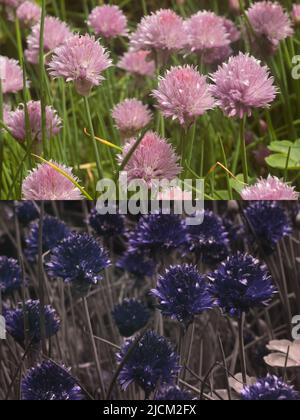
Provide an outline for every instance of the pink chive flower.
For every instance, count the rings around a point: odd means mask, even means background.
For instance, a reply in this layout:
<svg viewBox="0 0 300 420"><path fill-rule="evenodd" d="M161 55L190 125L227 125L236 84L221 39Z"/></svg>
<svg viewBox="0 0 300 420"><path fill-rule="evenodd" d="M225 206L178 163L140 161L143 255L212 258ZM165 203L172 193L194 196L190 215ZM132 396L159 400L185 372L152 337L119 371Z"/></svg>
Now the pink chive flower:
<svg viewBox="0 0 300 420"><path fill-rule="evenodd" d="M143 50L137 51L133 51L131 50L126 53L122 57L118 64L118 67L130 73L134 74L138 76L146 76L153 77L155 73L155 63L150 57L150 51Z"/></svg>
<svg viewBox="0 0 300 420"><path fill-rule="evenodd" d="M68 82L74 82L77 92L83 96L88 96L93 86L99 86L104 79L102 72L111 66L111 61L107 52L93 36L87 34L83 36L75 35L66 41L64 45L55 50L51 61L49 65L49 70L52 77L63 77Z"/></svg>
<svg viewBox="0 0 300 420"><path fill-rule="evenodd" d="M60 46L66 42L72 35L70 28L63 22L57 18L48 15L45 19L44 44L44 50L45 54L52 53L54 49ZM33 64L38 64L39 60L40 29L40 24L38 23L33 26L31 34L27 37L27 43L28 49L25 51L25 55L28 61Z"/></svg>
<svg viewBox="0 0 300 420"><path fill-rule="evenodd" d="M298 26L300 26L300 4L294 4L293 7L292 12L292 16L294 23Z"/></svg>
<svg viewBox="0 0 300 420"><path fill-rule="evenodd" d="M237 42L241 37L241 33L239 29L237 27L232 20L225 18L221 18L223 22L223 24L229 37L231 43Z"/></svg>
<svg viewBox="0 0 300 420"><path fill-rule="evenodd" d="M229 10L234 13L239 14L241 10L240 8L240 4L239 0L228 0L229 6Z"/></svg>
<svg viewBox="0 0 300 420"><path fill-rule="evenodd" d="M2 4L9 7L13 9L15 9L21 4L25 1L23 0L0 0L0 4Z"/></svg>
<svg viewBox="0 0 300 420"><path fill-rule="evenodd" d="M152 115L148 107L140 101L136 99L127 99L115 106L113 110L112 115L116 123L117 127L125 138L129 138L135 135L149 124L152 118Z"/></svg>
<svg viewBox="0 0 300 420"><path fill-rule="evenodd" d="M26 139L26 123L25 110L24 105L20 105L18 109L9 113L7 117L7 125L10 130L15 138L20 142L24 142ZM30 101L27 105L28 114L31 131L31 137L32 141L42 141L42 126L41 105L40 101ZM46 132L48 139L49 139L58 134L61 130L62 122L57 113L51 106L46 106Z"/></svg>
<svg viewBox="0 0 300 420"><path fill-rule="evenodd" d="M242 118L246 115L251 116L253 108L264 108L269 107L276 97L277 89L274 85L274 77L270 76L269 68L261 65L261 62L248 54L241 53L237 56L231 57L228 63L223 64L211 77L214 84L211 88L212 93L217 100L217 104L221 107L226 116Z"/></svg>
<svg viewBox="0 0 300 420"><path fill-rule="evenodd" d="M210 92L210 87L205 77L200 74L195 67L187 65L182 67L174 67L166 73L165 77L160 78L158 89L152 92L158 103L158 107L162 112L165 117L170 118L174 120L178 119L181 125L189 126L200 116L214 107L215 101Z"/></svg>
<svg viewBox="0 0 300 420"><path fill-rule="evenodd" d="M47 200L51 201L58 200L82 200L83 197L80 191L69 179L46 163L43 163L29 173L23 182L22 187L22 194L23 200ZM78 182L78 178L73 175L72 169L67 167L64 165L51 161L51 163L63 171L76 182Z"/></svg>
<svg viewBox="0 0 300 420"><path fill-rule="evenodd" d="M106 5L102 6L99 6L93 9L88 19L88 25L92 28L96 35L100 35L106 38L113 38L119 36L126 36L128 31L127 26L128 22L126 17L119 7L114 5Z"/></svg>
<svg viewBox="0 0 300 420"><path fill-rule="evenodd" d="M217 61L221 61L225 58L227 59L231 52L230 46L231 40L223 19L216 15L215 13L207 11L200 11L185 22L185 31L187 38L187 48L192 52L194 52L201 56L203 60L206 64L211 64Z"/></svg>
<svg viewBox="0 0 300 420"><path fill-rule="evenodd" d="M183 19L170 9L162 9L143 18L136 31L131 35L130 46L136 51L141 50L162 51L166 53L171 53L180 50L184 47L186 42L184 28L184 23Z"/></svg>
<svg viewBox="0 0 300 420"><path fill-rule="evenodd" d="M269 175L267 179L261 178L254 186L246 187L241 193L243 200L250 201L258 201L262 200L269 201L294 201L299 199L299 193L296 192L294 187L292 187L283 181L278 178L274 176Z"/></svg>
<svg viewBox="0 0 300 420"><path fill-rule="evenodd" d="M267 41L270 45L270 52L274 52L277 48L280 42L293 34L292 24L288 14L278 2L264 1L254 3L248 10L247 14L249 21L256 36L264 42Z"/></svg>
<svg viewBox="0 0 300 420"><path fill-rule="evenodd" d="M11 111L11 108L9 104L4 103L3 108L3 121L6 125L7 123L7 122L9 115Z"/></svg>
<svg viewBox="0 0 300 420"><path fill-rule="evenodd" d="M39 22L41 15L41 7L35 3L31 1L27 0L18 7L17 12L17 17L25 26L29 27Z"/></svg>
<svg viewBox="0 0 300 420"><path fill-rule="evenodd" d="M4 56L0 56L0 74L2 89L3 94L16 93L23 89L23 72L17 61Z"/></svg>
<svg viewBox="0 0 300 420"><path fill-rule="evenodd" d="M169 143L154 132L147 132L136 150L124 169L124 172L121 176L121 183L122 181L122 176L127 175L128 182L138 179L139 180L143 180L149 188L155 185L155 181L160 180L167 180L172 181L180 174L181 169L178 163L179 159L173 148ZM121 164L136 142L136 139L131 139L125 146L122 153L119 157L119 163Z"/></svg>

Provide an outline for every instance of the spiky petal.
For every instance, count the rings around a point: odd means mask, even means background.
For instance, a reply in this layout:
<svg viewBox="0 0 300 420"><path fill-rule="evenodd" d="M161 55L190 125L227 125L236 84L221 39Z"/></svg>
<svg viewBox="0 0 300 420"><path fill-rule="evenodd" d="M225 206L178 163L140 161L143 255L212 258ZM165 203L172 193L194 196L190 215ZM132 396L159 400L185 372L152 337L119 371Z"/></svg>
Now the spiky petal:
<svg viewBox="0 0 300 420"><path fill-rule="evenodd" d="M135 135L149 124L152 118L152 115L148 107L140 101L136 99L127 99L117 105L116 105L112 112L112 115L116 123L117 127L125 138L130 138Z"/></svg>
<svg viewBox="0 0 300 420"><path fill-rule="evenodd" d="M250 401L264 401L293 401L300 400L300 396L293 386L290 385L274 375L269 375L266 377L258 380L254 385L245 387L241 394L243 400Z"/></svg>

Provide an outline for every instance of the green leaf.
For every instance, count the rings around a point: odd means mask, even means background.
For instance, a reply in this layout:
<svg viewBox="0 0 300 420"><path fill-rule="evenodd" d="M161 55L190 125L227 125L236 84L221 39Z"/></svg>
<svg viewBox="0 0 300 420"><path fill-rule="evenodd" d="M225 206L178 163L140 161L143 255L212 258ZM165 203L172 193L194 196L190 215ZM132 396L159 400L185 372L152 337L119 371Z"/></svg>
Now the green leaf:
<svg viewBox="0 0 300 420"><path fill-rule="evenodd" d="M275 169L285 170L286 168L289 170L300 170L300 138L294 142L289 141L285 140L272 142L268 147L270 151L275 153L265 159L269 166ZM290 156L288 155L290 150ZM286 165L288 160L288 166Z"/></svg>

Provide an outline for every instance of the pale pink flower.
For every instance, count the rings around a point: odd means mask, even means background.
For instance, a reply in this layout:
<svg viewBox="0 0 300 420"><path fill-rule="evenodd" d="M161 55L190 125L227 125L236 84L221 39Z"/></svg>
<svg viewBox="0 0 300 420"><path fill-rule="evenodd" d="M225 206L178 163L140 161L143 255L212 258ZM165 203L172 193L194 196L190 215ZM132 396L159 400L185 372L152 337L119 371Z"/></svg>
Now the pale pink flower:
<svg viewBox="0 0 300 420"><path fill-rule="evenodd" d="M243 200L252 201L258 201L262 200L267 201L293 201L299 199L299 193L296 192L294 187L292 187L283 181L278 178L274 176L269 175L267 179L261 178L255 185L245 188L241 193Z"/></svg>
<svg viewBox="0 0 300 420"><path fill-rule="evenodd" d="M210 87L206 80L206 77L200 74L195 67L187 65L182 67L174 67L166 73L165 77L160 78L158 89L153 91L153 95L158 102L158 106L165 117L179 120L180 124L188 126L194 122L196 118L202 115L207 111L214 107L215 102L210 92Z"/></svg>
<svg viewBox="0 0 300 420"><path fill-rule="evenodd" d="M46 16L45 20L44 39L44 50L45 54L52 53L54 49L62 45L72 36L72 32L65 22L63 22L57 18L50 16ZM38 64L39 60L40 31L40 23L33 26L31 34L27 37L27 44L28 48L25 52L25 55L28 61L33 64Z"/></svg>
<svg viewBox="0 0 300 420"><path fill-rule="evenodd" d="M150 55L150 51L143 50L137 51L130 50L126 53L122 57L118 64L118 67L130 73L140 76L146 76L153 77L155 73L155 62L151 59Z"/></svg>
<svg viewBox="0 0 300 420"><path fill-rule="evenodd" d="M276 99L277 90L274 84L274 77L270 76L269 68L261 65L261 62L248 54L241 53L237 56L231 57L228 63L223 64L211 77L214 83L210 90L217 100L219 105L227 116L242 118L246 115L251 116L253 108L267 108Z"/></svg>
<svg viewBox="0 0 300 420"><path fill-rule="evenodd" d="M22 196L23 200L65 200L82 200L83 197L80 191L70 180L47 163L43 163L29 173L23 182L22 187ZM69 168L62 164L51 161L51 163L63 171L76 182L78 182L78 178L73 175L72 168Z"/></svg>
<svg viewBox="0 0 300 420"><path fill-rule="evenodd" d="M102 5L104 6L99 6L93 9L88 19L88 25L92 28L96 35L100 35L106 38L113 38L119 36L126 36L128 31L127 26L127 18L119 7L114 5Z"/></svg>
<svg viewBox="0 0 300 420"><path fill-rule="evenodd" d="M171 53L182 49L186 43L183 19L170 9L162 9L157 12L143 18L136 31L131 35L130 42L130 46L136 51L141 50L162 51Z"/></svg>
<svg viewBox="0 0 300 420"><path fill-rule="evenodd" d="M11 111L11 108L9 104L4 103L3 108L3 122L7 125L8 118Z"/></svg>
<svg viewBox="0 0 300 420"><path fill-rule="evenodd" d="M219 16L212 12L206 11L200 11L185 22L185 30L187 38L187 48L192 52L194 52L201 56L204 62L208 64L223 60L225 55L226 60L231 53L230 44L231 42L230 35L227 31L228 23L226 28L225 20ZM231 27L229 31L233 31Z"/></svg>
<svg viewBox="0 0 300 420"><path fill-rule="evenodd" d="M228 0L229 6L229 10L234 13L239 14L241 10L240 7L240 1L238 0Z"/></svg>
<svg viewBox="0 0 300 420"><path fill-rule="evenodd" d="M169 143L154 132L148 132L144 137L124 169L124 173L121 177L122 182L122 176L127 175L128 182L138 179L143 181L149 188L155 185L155 181L162 180L167 180L172 181L180 174L181 169L178 163L179 159L173 148ZM119 157L119 162L121 165L125 158L136 143L137 139L131 139L125 146L122 153Z"/></svg>
<svg viewBox="0 0 300 420"><path fill-rule="evenodd" d="M17 18L26 26L31 26L39 22L41 15L41 7L35 3L31 1L27 0L18 7L17 12Z"/></svg>
<svg viewBox="0 0 300 420"><path fill-rule="evenodd" d="M26 0L0 0L0 4L2 4L9 7L13 9L15 9Z"/></svg>
<svg viewBox="0 0 300 420"><path fill-rule="evenodd" d="M152 115L148 107L140 101L136 99L127 99L115 106L113 110L112 115L116 123L117 127L125 138L129 138L135 135L149 124L152 118Z"/></svg>
<svg viewBox="0 0 300 420"><path fill-rule="evenodd" d="M23 142L26 140L26 123L25 110L24 105L20 105L16 111L11 111L7 116L7 125L13 135L18 141ZM31 137L32 141L42 141L42 126L41 105L40 101L30 101L27 105L28 114L31 131ZM62 122L53 107L47 105L46 110L46 134L48 139L49 139L58 134L61 130Z"/></svg>
<svg viewBox="0 0 300 420"><path fill-rule="evenodd" d="M300 26L300 4L294 4L293 7L292 12L292 16L294 23L298 26Z"/></svg>
<svg viewBox="0 0 300 420"><path fill-rule="evenodd" d="M62 77L68 82L74 82L77 92L81 95L88 96L93 86L99 86L104 79L102 72L111 66L111 61L108 54L95 37L87 34L83 36L75 35L67 40L65 44L55 50L51 61L49 65L50 74L54 77Z"/></svg>
<svg viewBox="0 0 300 420"><path fill-rule="evenodd" d="M10 59L4 56L0 56L0 74L2 89L3 94L13 93L17 93L23 89L23 72L17 60Z"/></svg>
<svg viewBox="0 0 300 420"><path fill-rule="evenodd" d="M241 37L241 33L239 29L237 27L232 20L225 18L221 18L225 27L227 33L229 37L231 43L237 42L240 38Z"/></svg>
<svg viewBox="0 0 300 420"><path fill-rule="evenodd" d="M261 1L253 4L247 11L247 15L252 28L256 36L263 42L267 41L270 45L270 50L276 50L280 42L293 34L293 31L290 18L288 14L278 2L265 1Z"/></svg>

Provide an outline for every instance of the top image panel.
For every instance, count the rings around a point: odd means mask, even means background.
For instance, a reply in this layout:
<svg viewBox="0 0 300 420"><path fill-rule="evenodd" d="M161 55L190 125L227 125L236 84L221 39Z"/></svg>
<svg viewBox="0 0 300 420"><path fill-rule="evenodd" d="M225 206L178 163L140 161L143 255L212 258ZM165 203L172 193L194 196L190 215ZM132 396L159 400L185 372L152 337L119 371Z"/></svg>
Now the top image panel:
<svg viewBox="0 0 300 420"><path fill-rule="evenodd" d="M71 0L0 0L0 200L96 200L108 190L107 197L127 200L137 193L159 200L299 200L300 176L300 2L293 1L203 0L119 1Z"/></svg>

